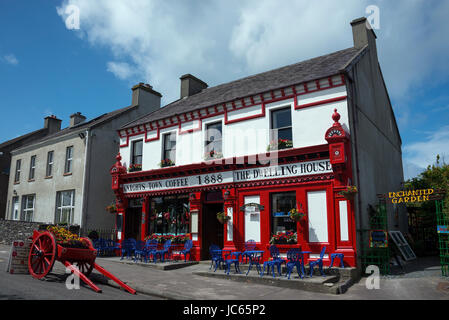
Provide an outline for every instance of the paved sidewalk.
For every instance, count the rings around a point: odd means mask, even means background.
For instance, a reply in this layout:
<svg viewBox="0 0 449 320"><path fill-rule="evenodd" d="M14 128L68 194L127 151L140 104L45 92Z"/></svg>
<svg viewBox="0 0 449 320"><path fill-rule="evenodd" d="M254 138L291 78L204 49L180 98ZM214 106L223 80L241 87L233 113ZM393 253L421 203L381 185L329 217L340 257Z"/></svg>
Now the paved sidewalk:
<svg viewBox="0 0 449 320"><path fill-rule="evenodd" d="M380 278L380 290L367 290L365 283L367 278L363 278L349 289L345 294L337 295L311 292L294 289L282 288L271 286L199 276L192 272L209 271L209 265L202 263L180 269L165 271L138 265L134 265L119 263L116 258L97 258L97 263L103 266L139 292L145 293L171 299L194 300L307 300L315 299L338 300L368 300L385 299L389 300L404 299L449 300L449 280L439 276L439 269L435 265L419 270L419 274L415 275L411 272L404 276L398 275Z"/></svg>
<svg viewBox="0 0 449 320"><path fill-rule="evenodd" d="M381 277L379 290L368 290L365 285L366 278L362 278L359 282L355 284L344 294L339 295L311 292L296 289L282 288L273 286L250 283L240 282L212 277L205 277L193 274L194 272L209 271L209 265L202 263L179 269L166 271L135 264L125 264L118 262L119 258L108 258L98 257L95 261L139 292L168 299L195 300L327 300L371 300L384 299L388 300L405 299L449 300L449 279L441 277L441 272L438 265L438 261L434 259L425 259L406 267L406 274ZM56 262L53 269L54 273L65 274L65 268L61 263ZM93 280L108 281L100 274L94 270L91 276ZM9 251L10 247L0 245L0 249ZM115 286L113 282L108 283Z"/></svg>

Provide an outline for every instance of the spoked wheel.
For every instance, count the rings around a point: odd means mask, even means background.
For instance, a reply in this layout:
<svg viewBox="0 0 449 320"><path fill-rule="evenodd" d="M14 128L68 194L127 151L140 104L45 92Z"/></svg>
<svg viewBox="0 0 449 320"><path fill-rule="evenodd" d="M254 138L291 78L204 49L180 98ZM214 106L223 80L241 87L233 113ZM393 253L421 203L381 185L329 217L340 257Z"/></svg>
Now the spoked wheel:
<svg viewBox="0 0 449 320"><path fill-rule="evenodd" d="M30 273L34 278L39 279L43 278L51 271L54 264L56 253L56 242L54 236L50 232L46 231L39 234L34 240L31 246L28 262L28 268Z"/></svg>

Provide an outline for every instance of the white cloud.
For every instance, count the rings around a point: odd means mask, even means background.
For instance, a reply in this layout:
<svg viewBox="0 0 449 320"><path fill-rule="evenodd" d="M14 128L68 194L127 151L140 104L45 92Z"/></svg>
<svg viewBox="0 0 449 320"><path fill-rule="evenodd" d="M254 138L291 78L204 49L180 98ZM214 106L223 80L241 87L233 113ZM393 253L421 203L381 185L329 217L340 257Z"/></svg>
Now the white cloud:
<svg viewBox="0 0 449 320"><path fill-rule="evenodd" d="M390 96L400 102L397 114L403 124L408 124L407 98L422 85L429 85L430 76L437 81L446 78L449 73L449 64L446 57L449 50L449 42L444 40L449 31L449 24L445 14L449 9L449 1L434 2L431 6L424 0L377 1L373 0L350 0L344 1L324 0L315 2L300 0L281 2L272 0L222 1L169 1L141 0L127 1L91 0L64 0L58 11L64 22L63 8L72 3L80 8L81 30L74 33L92 45L109 48L115 57L115 61L107 64L107 68L120 79L136 82L147 82L164 95L164 104L177 99L179 94L179 77L186 73L192 73L210 85L215 85L352 46L352 35L349 23L352 19L366 15L365 10L368 5L377 5L380 9L380 29L375 31L378 37L379 57Z"/></svg>
<svg viewBox="0 0 449 320"><path fill-rule="evenodd" d="M107 65L107 71L111 72L118 78L124 80L128 79L132 76L136 74L135 70L136 69L128 64L129 63L123 62L108 62Z"/></svg>
<svg viewBox="0 0 449 320"><path fill-rule="evenodd" d="M19 61L18 60L14 54L6 54L8 55L4 55L1 60L2 60L8 64L13 65L18 65Z"/></svg>
<svg viewBox="0 0 449 320"><path fill-rule="evenodd" d="M427 135L427 137L421 141L409 144L403 147L404 161L404 173L406 177L413 177L413 175L417 170L423 171L427 166L435 163L438 154L441 158L445 158L446 163L449 158L449 126L443 126L443 127ZM408 169L411 172L407 172Z"/></svg>

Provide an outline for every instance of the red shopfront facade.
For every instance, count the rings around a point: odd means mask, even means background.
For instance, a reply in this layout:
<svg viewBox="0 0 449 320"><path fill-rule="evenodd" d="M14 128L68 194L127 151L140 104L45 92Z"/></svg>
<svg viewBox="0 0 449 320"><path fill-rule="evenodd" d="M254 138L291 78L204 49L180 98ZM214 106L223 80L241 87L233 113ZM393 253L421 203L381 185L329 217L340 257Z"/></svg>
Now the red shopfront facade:
<svg viewBox="0 0 449 320"><path fill-rule="evenodd" d="M188 204L188 220L182 211L183 224L181 232L188 232L193 241L192 260L208 260L209 245L213 243L227 249L243 251L246 240L256 240L258 250L265 250L264 259L269 257L270 240L274 234L287 231L297 232L297 241L293 244L276 244L284 254L289 248L299 248L312 253L305 258L312 260L318 256L322 248L326 245L325 265L330 264L330 253L343 253L345 264L349 266L356 266L356 238L353 201L344 198L340 193L352 180L351 156L349 149L349 136L339 124L339 114L333 114L334 124L326 133L327 144L299 149L280 150L277 155L277 165L263 164L253 160L259 155L223 160L219 163L204 163L164 168L156 170L128 173L121 163L120 155L117 156L117 162L111 169L112 187L117 199L117 227L119 241L131 237L142 240L156 230L153 226L157 207L166 202L169 206L175 202L181 206ZM295 207L306 215L299 222L295 222L286 217L288 210ZM232 218L229 222L222 224L217 220L216 215L221 210Z"/></svg>

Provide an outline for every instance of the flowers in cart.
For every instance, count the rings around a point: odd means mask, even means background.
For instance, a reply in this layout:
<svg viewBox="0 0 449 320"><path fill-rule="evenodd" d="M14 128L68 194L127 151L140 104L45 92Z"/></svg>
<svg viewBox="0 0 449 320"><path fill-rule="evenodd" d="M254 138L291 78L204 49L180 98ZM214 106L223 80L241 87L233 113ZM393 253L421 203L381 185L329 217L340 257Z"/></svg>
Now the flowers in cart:
<svg viewBox="0 0 449 320"><path fill-rule="evenodd" d="M296 244L297 242L297 233L292 231L288 231L284 232L278 232L274 235L271 238L269 242L271 244Z"/></svg>
<svg viewBox="0 0 449 320"><path fill-rule="evenodd" d="M68 248L89 248L89 243L87 239L81 238L77 235L67 230L66 228L58 226L48 226L47 231L51 232L54 236L57 244Z"/></svg>

